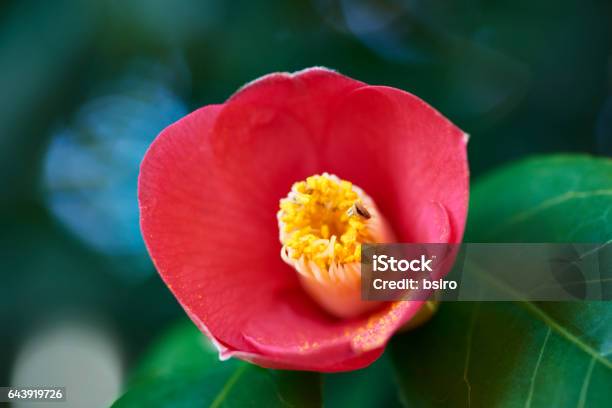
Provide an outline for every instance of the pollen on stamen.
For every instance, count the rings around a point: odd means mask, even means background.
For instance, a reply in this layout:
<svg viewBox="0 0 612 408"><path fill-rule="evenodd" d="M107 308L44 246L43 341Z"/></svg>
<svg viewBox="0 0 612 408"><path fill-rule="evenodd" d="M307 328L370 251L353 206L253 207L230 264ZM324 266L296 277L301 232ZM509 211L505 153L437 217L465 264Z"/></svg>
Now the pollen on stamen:
<svg viewBox="0 0 612 408"><path fill-rule="evenodd" d="M281 258L295 269L305 290L327 311L339 317L353 317L378 306L377 302L365 302L360 299L360 276L361 244L393 242L393 234L372 199L362 190L350 182L329 174L312 175L305 180L294 183L288 195L280 201L280 209L277 214L280 241L282 245Z"/></svg>

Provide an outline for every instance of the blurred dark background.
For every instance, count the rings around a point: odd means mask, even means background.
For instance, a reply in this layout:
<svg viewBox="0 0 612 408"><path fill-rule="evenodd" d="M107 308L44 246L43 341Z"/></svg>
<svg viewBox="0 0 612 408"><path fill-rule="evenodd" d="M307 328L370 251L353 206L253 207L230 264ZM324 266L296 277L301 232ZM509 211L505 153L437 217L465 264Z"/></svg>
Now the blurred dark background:
<svg viewBox="0 0 612 408"><path fill-rule="evenodd" d="M343 1L100 0L0 1L0 385L64 383L87 394L86 402L99 401L102 406L114 398L131 367L150 342L183 314L151 266L139 233L136 194L138 165L148 145L162 128L199 106L223 101L244 83L271 71L292 71L319 64L369 83L395 86L419 95L472 135L468 152L474 179L490 169L526 155L561 151L612 155L612 1L524 0L490 2L473 0Z"/></svg>

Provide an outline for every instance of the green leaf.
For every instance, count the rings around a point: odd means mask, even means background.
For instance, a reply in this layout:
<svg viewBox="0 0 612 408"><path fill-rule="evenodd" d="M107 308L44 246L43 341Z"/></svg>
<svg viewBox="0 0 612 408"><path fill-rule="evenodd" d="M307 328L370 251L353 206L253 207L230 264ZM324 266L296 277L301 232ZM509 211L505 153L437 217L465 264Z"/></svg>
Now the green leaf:
<svg viewBox="0 0 612 408"><path fill-rule="evenodd" d="M612 201L612 160L585 156L565 155L526 160L514 165L508 166L477 182L472 188L468 224L465 241L470 242L585 242L589 243L606 242L612 238L612 212L610 208Z"/></svg>
<svg viewBox="0 0 612 408"><path fill-rule="evenodd" d="M236 370L230 379L226 382L224 387L214 400L210 407L321 407L321 385L320 374L292 371L267 370L251 365L245 364L240 369Z"/></svg>
<svg viewBox="0 0 612 408"><path fill-rule="evenodd" d="M577 303L483 302L479 303L445 303L431 322L418 330L395 338L392 344L392 353L403 401L408 406L543 407L609 407L612 396L612 304L608 302ZM609 242L612 237L612 161L581 156L556 156L523 161L496 172L475 184L472 189L467 242Z"/></svg>
<svg viewBox="0 0 612 408"><path fill-rule="evenodd" d="M178 324L169 330L162 339L153 345L133 372L131 378L131 384L162 376L171 376L179 372L185 372L202 373L206 371L212 371L216 372L222 369L232 371L240 365L239 361L231 359L224 363L220 364L217 349L201 333L193 323L186 321Z"/></svg>
<svg viewBox="0 0 612 408"><path fill-rule="evenodd" d="M373 364L363 369L350 372L330 374L324 375L324 398L325 406L334 408L339 407L361 408L382 407L391 408L400 406L396 383L389 354L385 353Z"/></svg>
<svg viewBox="0 0 612 408"><path fill-rule="evenodd" d="M218 360L218 354L214 347L191 322L184 322L174 328L159 342L154 346L135 370L126 392L114 403L112 407L190 407L197 406L226 407L317 407L321 406L321 392L320 375L315 373L281 371L265 369L233 359L223 362Z"/></svg>

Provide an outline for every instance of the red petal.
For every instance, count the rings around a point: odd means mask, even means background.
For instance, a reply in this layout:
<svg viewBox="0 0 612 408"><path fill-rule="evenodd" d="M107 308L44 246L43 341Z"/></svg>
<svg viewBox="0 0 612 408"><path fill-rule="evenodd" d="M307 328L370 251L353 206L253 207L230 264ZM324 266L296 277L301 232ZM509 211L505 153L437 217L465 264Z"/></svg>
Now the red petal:
<svg viewBox="0 0 612 408"><path fill-rule="evenodd" d="M276 176L271 173L269 181L254 173L256 159L275 159L276 170L294 171L303 163L288 155L275 155L269 145L252 142L252 156L236 157L219 156L215 149L212 128L222 110L222 106L209 106L196 111L163 131L150 148L142 164L139 185L139 196L141 212L141 229L151 256L160 274L186 311L201 327L205 326L219 344L235 349L248 351L253 349L243 336L242 330L252 318L268 307L277 291L298 286L297 278L280 259L275 214L279 201L270 190L275 188ZM297 126L292 131L296 138L302 137ZM250 171L239 171L239 164L249 161L244 165ZM264 141L266 135L262 134L259 140Z"/></svg>
<svg viewBox="0 0 612 408"><path fill-rule="evenodd" d="M369 193L394 229L399 242L460 242L463 235L467 213L469 182L466 149L467 135L439 113L420 99L406 92L388 87L371 86L358 89L346 96L334 113L334 118L327 131L329 141L326 152L327 170L339 176L352 181Z"/></svg>
<svg viewBox="0 0 612 408"><path fill-rule="evenodd" d="M417 226L435 218L435 225L447 225L445 213L453 226L451 239L460 239L466 215L461 216L461 198L467 199L467 188L462 194L429 186L425 193L432 193L430 208L411 195L416 191L395 170L414 176L425 169L424 155L419 156L416 173L395 153L392 143L404 151L410 123L398 119L398 102L391 91L375 93L382 106L368 104L362 96L368 92L360 83L326 70L312 69L295 75L275 74L254 82L234 95L225 105L205 107L189 115L163 131L150 148L142 164L139 185L142 231L153 261L164 280L195 323L217 343L223 356L235 355L269 367L326 371L348 370L363 367L379 356L384 345L394 331L416 313L421 302L399 302L365 318L346 321L334 319L321 310L300 288L295 272L281 261L275 216L279 199L285 195L293 182L315 173L330 171L354 181L384 204L383 211L396 224L396 231L403 239L427 236L443 237L443 227ZM459 131L423 104L413 103L421 120L433 119L433 132L424 130L428 125L417 121L416 141L424 145L429 143L422 138L437 131L444 133L433 140L454 146L440 148L455 151L455 140L446 137ZM463 174L455 168L465 153L464 149L452 163L448 174L436 163L437 177L424 176L429 182L446 181L458 176L457 186L461 187L467 171L463 162ZM379 167L368 167L364 151L347 144L355 140L366 141L375 136L385 148L372 149ZM408 202L418 206L418 215L404 205ZM352 117L358 113L378 122L369 123L362 117ZM383 151L394 156L385 164ZM384 189L388 180L392 188L390 193ZM377 121L392 119L396 122L382 123ZM443 155L433 155L435 163ZM333 140L326 138L328 128ZM329 118L339 105L338 113Z"/></svg>
<svg viewBox="0 0 612 408"><path fill-rule="evenodd" d="M236 137L236 132L244 132L244 125L256 126L258 121L272 121L275 115L290 116L303 125L315 143L325 143L323 128L327 123L330 117L330 111L340 99L352 90L365 86L365 84L324 68L310 68L292 74L286 73L276 73L267 75L247 84L232 96L227 103L227 107L218 127L230 132L232 138ZM279 138L292 138L291 134L278 135ZM236 123L235 119L241 120Z"/></svg>

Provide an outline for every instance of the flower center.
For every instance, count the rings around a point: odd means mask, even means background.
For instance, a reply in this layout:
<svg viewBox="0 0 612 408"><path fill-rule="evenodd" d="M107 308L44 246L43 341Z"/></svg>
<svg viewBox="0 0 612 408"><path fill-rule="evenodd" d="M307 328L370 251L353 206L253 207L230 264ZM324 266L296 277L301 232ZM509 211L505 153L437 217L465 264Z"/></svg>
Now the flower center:
<svg viewBox="0 0 612 408"><path fill-rule="evenodd" d="M375 302L362 302L360 298L360 277L361 243L392 242L392 236L386 222L380 214L372 199L350 182L324 172L295 183L286 198L280 200L280 209L277 215L280 241L282 245L281 258L299 273L303 286L324 308L336 315L343 317L353 316L373 307Z"/></svg>
<svg viewBox="0 0 612 408"><path fill-rule="evenodd" d="M282 226L281 241L292 259L307 258L321 268L329 268L333 262L341 263L360 262L360 242L370 242L370 233L367 227L367 222L371 217L351 183L326 174L309 177L305 180L294 184L288 197L280 201L279 222Z"/></svg>

